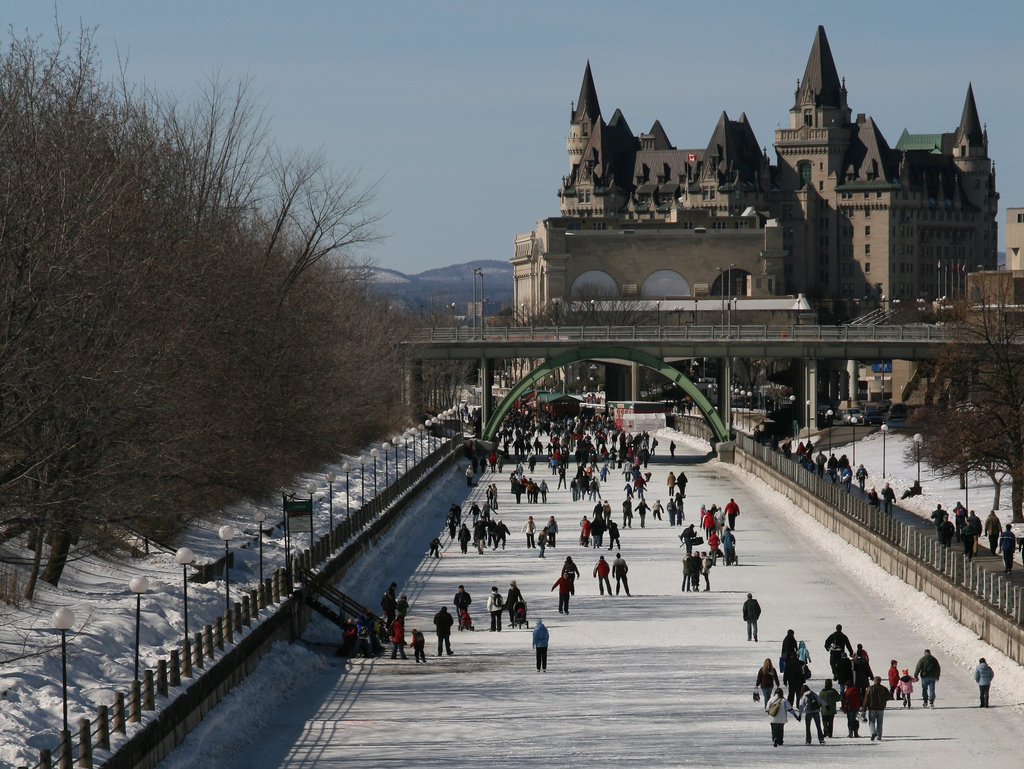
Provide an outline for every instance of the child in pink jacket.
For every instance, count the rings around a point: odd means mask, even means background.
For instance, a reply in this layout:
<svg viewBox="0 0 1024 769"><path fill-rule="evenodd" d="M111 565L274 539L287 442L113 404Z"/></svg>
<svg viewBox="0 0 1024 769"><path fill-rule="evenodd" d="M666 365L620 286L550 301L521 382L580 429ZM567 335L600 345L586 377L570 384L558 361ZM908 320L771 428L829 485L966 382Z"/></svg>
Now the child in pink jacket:
<svg viewBox="0 0 1024 769"><path fill-rule="evenodd" d="M903 698L903 707L908 708L912 707L911 700L911 696L914 690L914 685L919 679L909 675L908 669L903 669L901 677L899 678L898 689Z"/></svg>

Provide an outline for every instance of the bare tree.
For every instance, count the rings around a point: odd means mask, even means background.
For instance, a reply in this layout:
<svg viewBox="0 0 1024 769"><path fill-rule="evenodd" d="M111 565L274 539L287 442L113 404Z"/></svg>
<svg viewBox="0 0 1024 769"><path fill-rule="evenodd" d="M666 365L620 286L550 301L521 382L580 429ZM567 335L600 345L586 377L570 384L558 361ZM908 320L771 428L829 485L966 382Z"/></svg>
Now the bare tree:
<svg viewBox="0 0 1024 769"><path fill-rule="evenodd" d="M969 471L982 472L995 479L1005 473L1011 480L1011 502L1014 522L1024 522L1024 360L1021 348L1024 337L1024 315L1012 300L1010 281L992 281L975 302L962 302L954 308L946 326L952 338L935 368L944 375L944 394L935 406L918 410L917 427L926 438L921 455L931 466L948 475L961 475Z"/></svg>

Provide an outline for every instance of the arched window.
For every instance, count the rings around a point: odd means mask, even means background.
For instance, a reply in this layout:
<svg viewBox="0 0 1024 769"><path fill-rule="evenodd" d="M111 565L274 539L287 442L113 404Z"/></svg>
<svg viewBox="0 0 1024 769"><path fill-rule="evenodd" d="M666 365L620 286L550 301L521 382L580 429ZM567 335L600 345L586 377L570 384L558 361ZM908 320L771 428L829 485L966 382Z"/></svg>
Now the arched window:
<svg viewBox="0 0 1024 769"><path fill-rule="evenodd" d="M685 278L675 271L666 269L656 271L646 278L641 286L640 293L641 297L686 297L691 296L691 288Z"/></svg>
<svg viewBox="0 0 1024 769"><path fill-rule="evenodd" d="M812 185L812 165L808 162L803 162L798 165L798 169L800 178L800 187L801 189Z"/></svg>
<svg viewBox="0 0 1024 769"><path fill-rule="evenodd" d="M583 273L574 280L571 288L570 295L575 298L585 297L589 298L606 297L617 297L620 293L619 287L614 278L604 271L596 270L590 270Z"/></svg>

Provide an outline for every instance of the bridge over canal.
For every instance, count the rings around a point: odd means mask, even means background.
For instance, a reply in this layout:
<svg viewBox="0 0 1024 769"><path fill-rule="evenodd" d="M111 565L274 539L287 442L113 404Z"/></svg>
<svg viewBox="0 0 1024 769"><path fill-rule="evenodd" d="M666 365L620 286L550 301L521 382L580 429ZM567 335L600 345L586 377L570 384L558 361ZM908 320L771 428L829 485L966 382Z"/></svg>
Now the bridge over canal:
<svg viewBox="0 0 1024 769"><path fill-rule="evenodd" d="M568 364L586 360L632 364L634 397L637 366L648 366L683 387L720 441L729 440L731 412L728 387L719 387L718 403L713 405L689 379L671 364L682 360L703 357L717 360L721 381L730 382L733 358L792 358L797 370L795 393L799 402L811 401L807 413L816 414L817 403L818 360L846 360L851 371L858 360L923 360L935 358L947 339L945 326L919 324L861 326L752 325L712 326L645 326L439 327L416 330L407 341L412 363L408 389L410 402L418 401L422 360L479 360L483 397L483 439L491 439L512 403L543 377ZM491 362L516 358L541 361L509 393L491 414Z"/></svg>

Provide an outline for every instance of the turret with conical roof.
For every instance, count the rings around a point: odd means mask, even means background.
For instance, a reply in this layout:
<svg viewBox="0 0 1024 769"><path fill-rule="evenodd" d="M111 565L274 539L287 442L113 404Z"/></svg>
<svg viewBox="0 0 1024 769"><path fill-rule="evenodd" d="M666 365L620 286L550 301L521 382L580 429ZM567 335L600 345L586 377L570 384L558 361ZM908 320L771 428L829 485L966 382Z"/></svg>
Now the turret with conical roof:
<svg viewBox="0 0 1024 769"><path fill-rule="evenodd" d="M567 147L572 165L577 164L582 153L589 141L590 136L601 114L600 108L589 60L586 66L578 102L572 105L570 119L570 130L567 142Z"/></svg>
<svg viewBox="0 0 1024 769"><path fill-rule="evenodd" d="M796 89L794 106L791 110L791 129L805 125L816 128L838 126L850 123L851 114L847 104L847 91L844 83L840 80L824 28L818 25L803 77Z"/></svg>
<svg viewBox="0 0 1024 769"><path fill-rule="evenodd" d="M963 183L971 203L985 211L993 205L988 191L994 190L994 181L991 163L987 153L988 145L987 134L980 121L973 91L973 85L969 83L960 123L952 137L952 150L954 162L963 175Z"/></svg>

